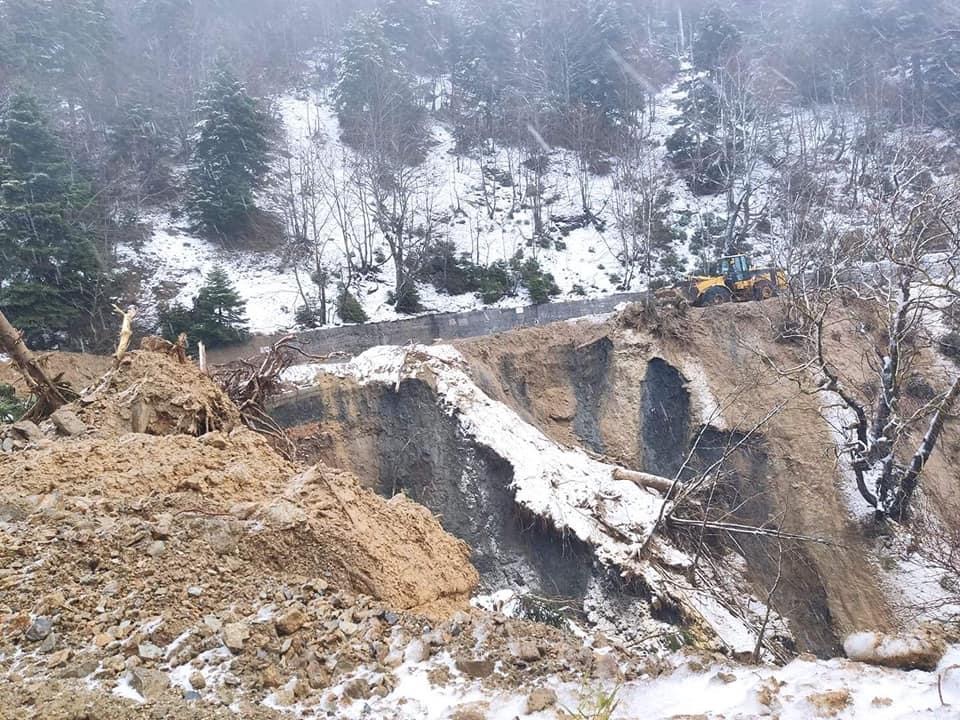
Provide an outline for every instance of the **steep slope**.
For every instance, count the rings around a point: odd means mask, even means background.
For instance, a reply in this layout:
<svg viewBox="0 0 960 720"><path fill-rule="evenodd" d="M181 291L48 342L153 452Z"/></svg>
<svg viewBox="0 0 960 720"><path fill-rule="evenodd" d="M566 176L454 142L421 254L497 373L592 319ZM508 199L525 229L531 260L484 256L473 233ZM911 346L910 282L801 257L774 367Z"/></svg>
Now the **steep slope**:
<svg viewBox="0 0 960 720"><path fill-rule="evenodd" d="M524 503L523 462L515 457L524 422L552 440L555 450L542 449L534 467L545 476L550 475L549 453L580 447L601 463L688 480L720 462L722 478L714 499L731 520L752 526L770 526L823 542L783 541L747 535L710 537L709 543L738 550L717 555L741 568L725 579L734 594L740 572L756 597L772 596L772 605L789 620L797 648L825 655L839 653L839 640L854 629L890 629L912 617L943 574L927 573L922 589L907 574L915 561L894 543L878 542L858 521L847 478L837 460L837 439L826 396L799 392L796 382L773 369L801 363L797 347L777 340L775 329L783 323L783 308L777 301L697 310L647 326L628 313L610 322L559 323L456 344L467 361L469 375L486 396L512 409L514 420L487 418L484 433L502 433L505 445L472 429L476 419L445 389L448 361L463 369L457 354L443 348L370 351L351 365L319 373L312 389L283 401L275 411L318 456L333 464L360 469L385 496L403 490L441 514L446 528L470 543L486 589L509 588L571 600L595 621L607 615L591 598L597 579L590 576L597 540L574 530L576 541L542 532L544 517L556 528L556 513ZM863 338L840 328L832 341L839 361L854 369L867 348ZM927 482L933 492L950 484L947 464L957 450L957 433L951 428L941 457L928 466ZM705 583L723 583L725 573L699 569ZM696 537L681 533L675 540L698 555ZM584 483L570 464L559 482ZM607 600L618 592L604 585Z"/></svg>

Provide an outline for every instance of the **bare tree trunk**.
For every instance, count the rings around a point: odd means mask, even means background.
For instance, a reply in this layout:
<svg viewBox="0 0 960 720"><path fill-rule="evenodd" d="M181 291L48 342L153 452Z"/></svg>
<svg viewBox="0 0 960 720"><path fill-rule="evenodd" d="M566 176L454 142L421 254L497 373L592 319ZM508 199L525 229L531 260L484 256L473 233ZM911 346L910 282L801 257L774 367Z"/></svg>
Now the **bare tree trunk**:
<svg viewBox="0 0 960 720"><path fill-rule="evenodd" d="M35 357L23 341L22 334L7 319L0 311L0 347L12 358L24 377L30 389L37 397L37 402L28 413L30 419L41 419L69 401L64 390L48 377L39 365Z"/></svg>

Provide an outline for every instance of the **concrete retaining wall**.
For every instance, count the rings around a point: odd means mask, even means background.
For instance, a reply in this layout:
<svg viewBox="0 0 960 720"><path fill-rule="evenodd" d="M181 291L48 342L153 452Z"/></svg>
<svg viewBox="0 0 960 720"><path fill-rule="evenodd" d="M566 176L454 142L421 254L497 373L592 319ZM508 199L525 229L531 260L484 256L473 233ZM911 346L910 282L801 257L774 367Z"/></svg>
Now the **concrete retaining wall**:
<svg viewBox="0 0 960 720"><path fill-rule="evenodd" d="M646 293L622 293L600 298L558 302L507 309L489 308L459 313L443 313L387 322L370 323L304 331L297 333L298 340L307 353L323 355L338 351L353 355L378 345L402 345L410 342L429 344L437 340L448 340L489 335L517 328L544 324L611 312L622 303L636 302L646 297ZM281 336L257 336L244 345L226 348L210 353L210 362L219 363L256 354L260 348L272 343Z"/></svg>

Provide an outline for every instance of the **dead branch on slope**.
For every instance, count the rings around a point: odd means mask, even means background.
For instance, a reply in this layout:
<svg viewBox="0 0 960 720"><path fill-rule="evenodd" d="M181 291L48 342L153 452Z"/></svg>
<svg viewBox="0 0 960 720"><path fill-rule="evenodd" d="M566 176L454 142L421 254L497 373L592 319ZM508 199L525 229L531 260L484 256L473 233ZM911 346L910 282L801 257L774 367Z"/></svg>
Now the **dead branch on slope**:
<svg viewBox="0 0 960 720"><path fill-rule="evenodd" d="M133 334L133 318L137 315L137 310L136 306L130 305L126 311L115 305L113 307L114 312L121 316L122 323L118 345L115 352L114 359L114 368L119 367L128 347Z"/></svg>
<svg viewBox="0 0 960 720"><path fill-rule="evenodd" d="M251 429L272 439L277 449L290 459L295 455L295 446L283 430L266 412L266 402L269 397L279 392L281 387L281 374L293 364L293 342L296 336L288 334L268 348L261 357L238 361L214 370L211 376L238 408L244 421Z"/></svg>
<svg viewBox="0 0 960 720"><path fill-rule="evenodd" d="M266 405L269 398L280 393L282 389L282 373L295 364L298 356L311 360L328 360L330 356L318 356L307 353L295 342L296 336L291 334L283 337L267 349L259 356L212 368L209 374L237 406L245 423L253 430L270 438L279 451L292 460L296 452L296 446L286 433L267 412Z"/></svg>

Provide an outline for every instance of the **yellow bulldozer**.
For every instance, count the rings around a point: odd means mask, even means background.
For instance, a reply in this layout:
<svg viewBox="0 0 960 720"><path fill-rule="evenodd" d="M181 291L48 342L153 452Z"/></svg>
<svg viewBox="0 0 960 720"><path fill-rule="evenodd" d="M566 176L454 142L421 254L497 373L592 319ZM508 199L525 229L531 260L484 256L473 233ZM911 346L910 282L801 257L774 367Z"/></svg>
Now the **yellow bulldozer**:
<svg viewBox="0 0 960 720"><path fill-rule="evenodd" d="M787 286L787 276L783 269L772 267L753 267L750 257L743 254L723 257L709 264L703 275L694 275L673 288L666 288L655 293L658 301L673 302L684 302L697 306L716 305L731 301L766 300L776 295Z"/></svg>

